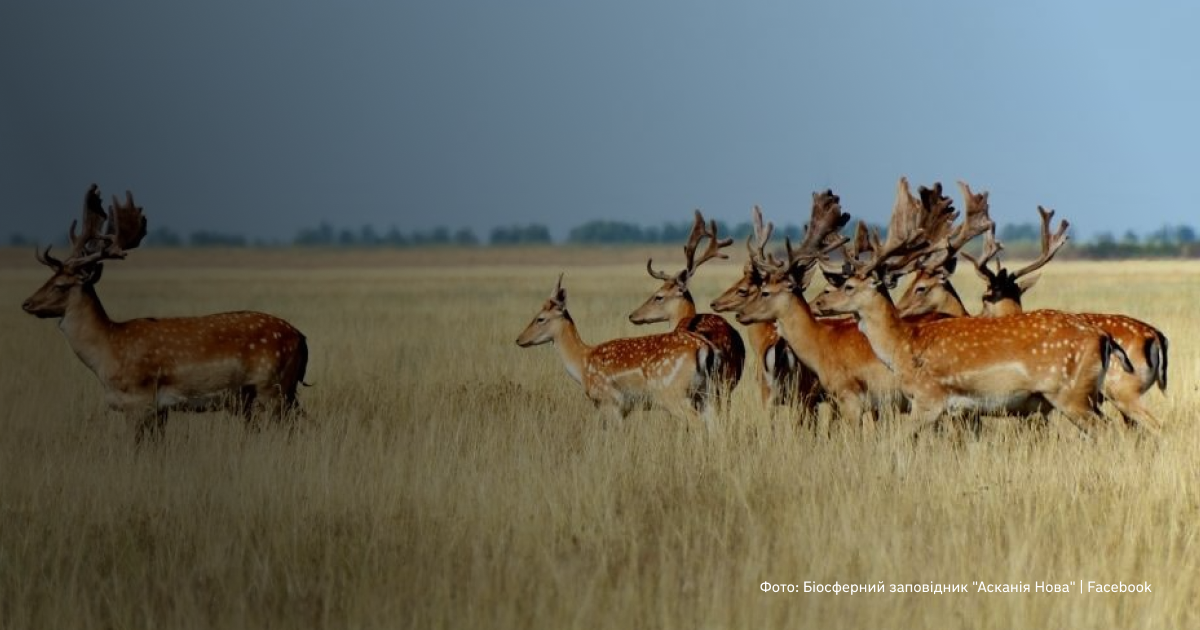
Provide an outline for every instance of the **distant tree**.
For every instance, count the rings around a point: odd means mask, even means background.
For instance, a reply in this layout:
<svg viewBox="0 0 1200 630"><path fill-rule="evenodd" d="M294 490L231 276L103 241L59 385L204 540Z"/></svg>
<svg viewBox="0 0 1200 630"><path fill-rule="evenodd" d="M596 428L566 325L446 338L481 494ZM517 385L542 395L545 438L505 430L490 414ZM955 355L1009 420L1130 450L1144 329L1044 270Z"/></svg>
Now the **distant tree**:
<svg viewBox="0 0 1200 630"><path fill-rule="evenodd" d="M338 232L337 244L344 247L354 246L357 242L357 238L353 231L349 229L343 229Z"/></svg>
<svg viewBox="0 0 1200 630"><path fill-rule="evenodd" d="M1191 227L1187 225L1179 225L1175 230L1175 240L1180 243L1185 244L1195 243L1197 240L1197 236L1195 230Z"/></svg>
<svg viewBox="0 0 1200 630"><path fill-rule="evenodd" d="M15 247L22 246L27 246L31 243L24 235L20 233L15 232L10 235L9 242L10 245Z"/></svg>
<svg viewBox="0 0 1200 630"><path fill-rule="evenodd" d="M545 244L551 243L549 230L546 226L538 224L529 224L525 226L495 227L490 234L489 241L490 245L512 245Z"/></svg>
<svg viewBox="0 0 1200 630"><path fill-rule="evenodd" d="M474 246L479 244L479 239L471 229L463 227L456 231L453 238L454 244L461 246Z"/></svg>
<svg viewBox="0 0 1200 630"><path fill-rule="evenodd" d="M409 239L394 225L389 228L383 239L384 244L393 247L401 247L409 245Z"/></svg>
<svg viewBox="0 0 1200 630"><path fill-rule="evenodd" d="M584 244L603 244L636 243L646 242L645 236L640 226L632 223L607 220L593 220L570 230L567 241L571 243ZM683 238L687 238L685 233Z"/></svg>
<svg viewBox="0 0 1200 630"><path fill-rule="evenodd" d="M147 245L158 247L180 247L184 245L184 240L182 236L168 227L162 226L149 231L146 238Z"/></svg>
<svg viewBox="0 0 1200 630"><path fill-rule="evenodd" d="M247 243L247 239L242 235L223 233L212 231L200 230L191 233L189 237L189 244L194 247L245 247Z"/></svg>
<svg viewBox="0 0 1200 630"><path fill-rule="evenodd" d="M373 247L381 244L381 240L377 234L373 226L369 225L363 225L360 230L358 241L358 245Z"/></svg>
<svg viewBox="0 0 1200 630"><path fill-rule="evenodd" d="M334 229L328 222L323 222L315 228L309 228L301 229L294 240L294 244L300 246L328 246L334 244Z"/></svg>
<svg viewBox="0 0 1200 630"><path fill-rule="evenodd" d="M1010 242L1038 241L1040 238L1040 225L1036 225L1032 223L1010 224L1000 227L997 238L1001 243Z"/></svg>

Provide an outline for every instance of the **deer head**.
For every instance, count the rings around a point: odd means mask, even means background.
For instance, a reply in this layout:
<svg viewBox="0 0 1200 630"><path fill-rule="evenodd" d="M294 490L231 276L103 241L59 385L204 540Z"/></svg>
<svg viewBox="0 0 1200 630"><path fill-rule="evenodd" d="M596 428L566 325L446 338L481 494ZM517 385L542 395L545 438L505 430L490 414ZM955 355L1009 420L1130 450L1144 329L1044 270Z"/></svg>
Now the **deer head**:
<svg viewBox="0 0 1200 630"><path fill-rule="evenodd" d="M571 318L567 310L566 293L562 285L563 274L560 274L554 289L537 314L516 340L517 345L521 347L529 347L549 343L555 339L565 323L571 322Z"/></svg>
<svg viewBox="0 0 1200 630"><path fill-rule="evenodd" d="M749 256L743 267L743 275L736 283L711 302L711 307L714 312L740 311L751 298L757 294L759 288L766 278L754 263L754 257L769 261L772 265L777 264L773 257L766 250L773 231L773 224L764 223L761 210L756 204L752 211L753 233L747 237L747 249Z"/></svg>
<svg viewBox="0 0 1200 630"><path fill-rule="evenodd" d="M803 292L811 280L818 261L829 252L844 245L847 239L838 232L849 220L849 215L841 210L839 197L829 190L814 194L810 221L806 226L804 236L799 246L793 248L789 239L785 239L787 260L777 261L760 250L751 252L751 259L758 273L764 278L756 295L751 297L739 313L737 319L744 324L774 320L789 307L792 299L798 298L803 302Z"/></svg>
<svg viewBox="0 0 1200 630"><path fill-rule="evenodd" d="M968 242L979 235L994 230L995 225L989 217L988 192L974 194L966 183L959 181L959 185L966 208L966 215L962 223L956 226L941 246L941 255L923 261L905 292L897 304L897 308L905 317L937 311L961 316L966 314L950 279L956 267L957 255ZM940 185L935 185L934 189L921 189L922 206L926 213L938 214L938 206L949 203L949 199L940 195Z"/></svg>
<svg viewBox="0 0 1200 630"><path fill-rule="evenodd" d="M146 234L147 224L141 207L135 205L131 191L126 191L126 199L123 204L114 196L107 213L103 209L98 187L94 183L85 194L81 233L76 235L77 222L73 222L69 230L71 250L67 258L61 261L50 255L50 247L36 253L37 260L52 269L54 273L23 305L24 311L41 318L63 317L71 298L99 281L105 260L126 258L127 251L137 247Z"/></svg>
<svg viewBox="0 0 1200 630"><path fill-rule="evenodd" d="M931 257L944 257L949 226L956 214L947 208L928 213L919 200L912 195L906 178L901 178L898 183L897 194L885 241L881 242L877 233L870 231L860 222L849 248L843 248L843 263L839 265L821 264L830 284L812 304L819 312L858 315L870 302L880 296L890 304L891 300L889 292L901 277L914 270Z"/></svg>
<svg viewBox="0 0 1200 630"><path fill-rule="evenodd" d="M995 239L994 226L986 233L984 247L978 259L964 253L964 257L971 261L975 270L986 283L983 299L983 314L993 317L1021 311L1021 300L1024 293L1034 285L1040 276L1035 273L1051 260L1068 240L1069 221L1061 221L1058 230L1052 233L1051 227L1054 211L1038 206L1041 222L1041 255L1034 261L1012 273L1002 266L997 256L1004 248ZM987 267L994 259L995 270Z"/></svg>
<svg viewBox="0 0 1200 630"><path fill-rule="evenodd" d="M701 212L696 209L693 225L687 242L684 246L685 268L674 275L654 270L651 258L647 260L646 270L650 276L663 282L659 289L642 305L630 314L629 320L637 325L678 319L693 314L695 310L694 301L689 290L689 282L701 265L712 259L728 259L727 255L719 251L733 243L732 239L720 239L715 219L707 224ZM709 242L697 259L697 252L700 242L706 238Z"/></svg>

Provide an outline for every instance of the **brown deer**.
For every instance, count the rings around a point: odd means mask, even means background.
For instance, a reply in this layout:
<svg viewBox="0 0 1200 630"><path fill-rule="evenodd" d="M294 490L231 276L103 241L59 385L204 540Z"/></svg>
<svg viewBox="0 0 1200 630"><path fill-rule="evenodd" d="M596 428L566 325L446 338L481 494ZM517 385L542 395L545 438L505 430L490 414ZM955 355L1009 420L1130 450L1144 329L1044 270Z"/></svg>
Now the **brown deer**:
<svg viewBox="0 0 1200 630"><path fill-rule="evenodd" d="M689 288L689 283L698 268L707 261L717 258L728 258L719 250L732 244L732 239L720 239L715 220L706 226L702 213L697 209L692 229L684 248L686 267L674 275L654 270L651 258L647 261L646 270L650 276L664 282L649 299L629 315L630 322L640 325L668 321L673 330L694 332L708 339L720 354L721 366L719 396L726 397L740 381L744 367L746 350L741 336L722 316L710 313L697 314L695 302ZM700 243L706 237L709 241L706 248L697 258L696 253Z"/></svg>
<svg viewBox="0 0 1200 630"><path fill-rule="evenodd" d="M1105 397L1112 402L1127 423L1157 429L1161 424L1139 398L1156 385L1165 391L1168 341L1161 331L1142 321L1123 315L1076 313L1075 317L1110 334L1127 354L1134 369L1132 373L1122 370L1109 370L1105 384ZM969 216L981 217L976 227L982 227L985 241L979 258L961 252L986 283L981 316L1003 316L1022 312L1021 297L1038 279L1036 272L1046 265L1067 242L1069 223L1063 219L1056 231L1050 231L1054 212L1038 206L1041 222L1041 253L1035 261L1011 273L995 258L1004 248L995 240L995 224L986 218L989 210L987 192L973 194L968 186L960 182ZM903 315L938 311L953 316L968 316L967 310L950 282L954 259L962 244L953 243L945 262L932 269L920 268L897 307ZM997 269L993 270L987 265L993 260Z"/></svg>
<svg viewBox="0 0 1200 630"><path fill-rule="evenodd" d="M525 347L554 343L570 377L583 385L585 393L592 402L619 422L636 407L657 401L673 413L689 416L700 411L710 431L715 390L719 372L719 353L710 342L698 334L686 331L677 331L640 337L615 339L593 346L584 343L567 308L567 298L560 274L556 286L537 314L516 340L517 345Z"/></svg>
<svg viewBox="0 0 1200 630"><path fill-rule="evenodd" d="M1105 331L1128 353L1134 371L1111 370L1105 382L1105 396L1118 410L1127 424L1143 426L1155 431L1161 427L1161 422L1145 406L1140 397L1156 385L1164 392L1167 382L1168 342L1164 333L1146 322L1121 314L1073 313L1074 318ZM1066 242L1069 223L1064 220L1053 234L1049 231L1054 212L1038 206L1041 222L1041 254L1038 259L1014 272L1009 272L996 257L1003 247L995 241L994 229L987 233L983 251L978 259L963 253L986 283L983 299L982 316L997 317L1019 313L1024 310L1021 301L1023 294L1034 285L1039 276L1031 274L1045 265ZM995 271L987 266L993 259L997 265Z"/></svg>
<svg viewBox="0 0 1200 630"><path fill-rule="evenodd" d="M987 192L973 194L967 184L960 181L958 185L964 198L966 216L944 244L944 252L938 265L927 261L914 272L912 280L896 305L901 315L906 317L935 313L956 317L969 315L951 281L951 277L956 267L958 253L971 239L995 229L995 225L988 213ZM918 190L923 208L929 208L933 204L948 202L948 198L942 196L940 183L929 189L922 187Z"/></svg>
<svg viewBox="0 0 1200 630"><path fill-rule="evenodd" d="M759 363L759 383L763 404L784 406L799 404L802 408L814 413L823 395L817 374L803 364L781 336L775 322L754 322L747 325L747 332L755 360ZM755 297L766 278L749 258L743 268L743 275L739 280L711 303L711 308L717 313L741 311L749 301ZM755 255L765 260L770 256L765 251L771 237L772 225L764 225L760 208L756 205L753 210L753 235L747 238L747 249L752 259Z"/></svg>
<svg viewBox="0 0 1200 630"><path fill-rule="evenodd" d="M846 241L837 233L850 217L842 212L838 197L830 191L813 194L812 214L801 243L795 250L787 242L787 260L779 262L752 251L752 259L757 271L764 279L756 293L749 297L736 319L743 324L776 322L780 333L805 367L816 374L823 390L837 405L842 418L869 426L875 409L903 401L898 379L876 356L867 340L850 319L817 319L803 294L811 279L819 258Z"/></svg>
<svg viewBox="0 0 1200 630"><path fill-rule="evenodd" d="M896 281L927 257L945 255L942 234L923 220L920 202L912 197L907 180L901 177L885 243L860 224L853 247L844 249L844 279L826 288L813 304L824 312L853 314L877 356L894 370L912 406L910 425L914 434L953 410L972 410L982 412L1010 407L1017 401L1039 394L1087 435L1096 426L1103 385L1111 357L1117 356L1129 370L1128 360L1109 335L1062 312L1042 310L1000 318L948 318L916 324L903 322L889 294Z"/></svg>
<svg viewBox="0 0 1200 630"><path fill-rule="evenodd" d="M109 319L94 288L103 271L103 261L125 258L128 251L137 247L146 233L146 219L128 191L123 204L114 197L106 215L97 186L93 184L85 196L81 234L75 235L76 222L70 227L71 252L62 262L51 256L49 247L37 254L38 261L54 270L51 278L22 305L25 311L40 318L55 318L73 351L104 385L107 405L137 419L137 442L148 434L160 436L171 408L207 408L233 400L248 422L252 422L257 406L267 409L275 418L297 409L296 390L303 380L307 362L307 340L297 329L281 319L262 313L242 311L197 317L143 318L119 322Z"/></svg>

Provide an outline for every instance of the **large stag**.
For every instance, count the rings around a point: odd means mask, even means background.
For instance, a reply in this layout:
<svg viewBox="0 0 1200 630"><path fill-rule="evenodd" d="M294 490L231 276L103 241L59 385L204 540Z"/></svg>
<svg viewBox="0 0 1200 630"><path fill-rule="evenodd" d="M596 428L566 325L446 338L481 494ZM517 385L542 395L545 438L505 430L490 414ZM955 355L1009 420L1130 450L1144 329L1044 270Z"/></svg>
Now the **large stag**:
<svg viewBox="0 0 1200 630"><path fill-rule="evenodd" d="M134 319L120 322L109 319L95 290L106 260L123 259L146 235L146 219L128 191L123 204L114 197L106 215L97 186L93 184L85 195L81 233L76 235L76 222L70 228L71 253L62 261L51 256L49 247L37 254L38 261L54 270L53 276L22 305L25 311L40 318L58 318L60 328L74 352L99 379L105 390L107 405L137 419L137 440L161 433L171 408L204 409L232 401L250 423L259 407L278 418L296 409L296 389L304 378L307 361L306 337L286 321L264 313L242 311L195 317Z"/></svg>
<svg viewBox="0 0 1200 630"><path fill-rule="evenodd" d="M710 340L719 353L721 361L720 388L723 396L732 390L741 379L746 353L745 346L738 332L721 316L709 313L699 315L688 285L699 267L708 260L728 257L719 250L732 244L732 239L719 239L716 221L706 224L702 214L697 209L692 229L684 246L685 268L674 275L653 269L652 259L647 261L646 269L650 276L663 283L647 301L629 315L630 322L638 325L668 321L673 330L695 332ZM707 237L708 242L704 251L697 257L698 244Z"/></svg>
<svg viewBox="0 0 1200 630"><path fill-rule="evenodd" d="M830 191L813 194L812 214L801 243L796 249L787 243L787 260L777 261L763 253L752 252L752 259L758 273L764 278L756 293L747 300L737 318L743 324L776 322L781 335L806 367L815 373L825 394L835 401L843 418L855 423L871 424L874 409L902 401L898 378L875 355L866 339L850 319L817 319L803 295L821 256L841 245L846 240L837 233L850 217L841 210L838 197Z"/></svg>
<svg viewBox="0 0 1200 630"><path fill-rule="evenodd" d="M685 330L641 337L615 339L593 346L584 343L567 308L567 298L560 274L556 286L533 319L518 337L516 343L523 348L553 342L572 380L582 384L589 399L616 420L623 419L636 407L656 401L672 412L686 416L701 412L707 425L712 429L711 416L720 366L719 354L711 343L700 335Z"/></svg>
<svg viewBox="0 0 1200 630"><path fill-rule="evenodd" d="M1127 316L1112 314L1074 313L1074 317L1111 335L1127 354L1133 367L1133 373L1122 370L1109 370L1105 383L1104 396L1113 403L1127 423L1141 425L1155 431L1161 424L1139 398L1156 384L1161 390L1166 387L1168 345L1165 334L1149 324ZM1004 247L995 240L995 224L988 219L988 196L986 192L975 194L964 184L960 183L969 214L983 218L978 223L986 240L978 258L964 251L959 253L969 261L985 283L981 316L997 317L1023 312L1021 297L1038 279L1036 272L1046 265L1067 242L1069 223L1063 219L1056 230L1051 230L1054 212L1038 206L1041 223L1041 250L1037 259L1013 272L1003 267L997 257ZM950 282L956 246L946 261L932 269L921 269L898 306L901 313L940 312L956 316L966 316L967 312ZM988 266L994 261L995 270Z"/></svg>
<svg viewBox="0 0 1200 630"><path fill-rule="evenodd" d="M803 364L781 336L775 322L754 322L746 325L754 358L760 363L759 380L761 396L764 404L788 405L797 404L811 412L815 412L817 404L823 396L817 375ZM742 277L710 304L715 312L739 312L757 295L766 278L752 260L756 257L766 261L770 256L766 251L774 227L770 224L764 225L761 210L756 205L752 212L753 234L747 237L747 247L750 257L744 265Z"/></svg>
<svg viewBox="0 0 1200 630"><path fill-rule="evenodd" d="M1148 323L1121 314L1073 313L1076 319L1107 332L1128 353L1133 367L1132 373L1121 370L1111 370L1105 384L1105 395L1118 409L1126 423L1158 430L1162 424L1141 401L1141 396L1155 385L1165 391L1167 382L1168 342L1164 333ZM987 234L984 248L978 259L963 253L972 263L975 270L987 284L983 297L983 316L998 317L1023 312L1022 295L1034 285L1039 276L1033 274L1050 261L1067 240L1068 221L1063 220L1055 233L1050 232L1054 212L1038 206L1041 222L1041 256L1036 260L1012 273L1003 267L997 257L1002 248L995 240L994 229ZM995 271L988 267L988 262L995 260Z"/></svg>
<svg viewBox="0 0 1200 630"><path fill-rule="evenodd" d="M895 371L911 404L913 433L956 409L984 412L1012 407L1018 400L1039 394L1087 434L1096 425L1104 380L1112 356L1120 359L1125 369L1133 369L1110 335L1058 311L1036 311L1003 318L949 318L917 324L903 322L888 292L898 279L932 256L946 256L945 235L933 233L922 221L921 204L910 193L907 180L901 178L886 241L881 243L877 236L866 237L861 225L853 248L845 250L844 277L831 285L816 299L815 306L825 312L854 314L876 354Z"/></svg>

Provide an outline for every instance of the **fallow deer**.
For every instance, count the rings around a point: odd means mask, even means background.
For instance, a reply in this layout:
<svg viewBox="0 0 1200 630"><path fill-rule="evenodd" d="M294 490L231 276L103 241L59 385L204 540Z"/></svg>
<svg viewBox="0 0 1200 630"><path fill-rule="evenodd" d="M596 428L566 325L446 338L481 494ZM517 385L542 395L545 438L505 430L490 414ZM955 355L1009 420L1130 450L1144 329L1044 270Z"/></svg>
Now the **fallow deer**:
<svg viewBox="0 0 1200 630"><path fill-rule="evenodd" d="M951 281L951 277L955 270L959 251L971 240L994 229L995 225L988 213L987 192L973 194L966 182L957 183L964 198L965 210L965 220L956 228L944 245L944 252L938 264L931 264L927 261L915 271L905 292L897 303L897 308L901 315L906 317L935 313L941 313L951 317L957 317L969 315ZM923 208L938 203L944 203L940 184L936 184L930 190L922 186L919 191Z"/></svg>
<svg viewBox="0 0 1200 630"><path fill-rule="evenodd" d="M764 278L756 294L749 297L736 319L743 324L776 322L781 335L806 367L816 374L823 390L836 403L843 418L869 426L875 409L902 402L898 378L876 356L867 340L850 319L817 319L803 295L820 256L845 242L837 233L850 217L842 212L838 197L830 191L813 194L812 214L802 242L795 250L787 243L788 260L779 262L752 251L752 259L757 271Z"/></svg>
<svg viewBox="0 0 1200 630"><path fill-rule="evenodd" d="M907 180L901 177L885 243L860 225L852 248L844 250L844 279L827 287L813 305L825 312L853 314L877 356L894 370L912 406L910 426L915 434L953 409L985 411L1012 406L1017 400L1039 394L1087 435L1094 428L1110 358L1117 356L1129 370L1128 360L1109 335L1062 312L1043 310L1000 318L949 318L916 324L903 322L890 296L896 281L928 256L944 255L943 234L933 234L922 220L920 203L912 197Z"/></svg>
<svg viewBox="0 0 1200 630"><path fill-rule="evenodd" d="M101 382L108 406L136 418L138 443L148 434L160 435L171 408L211 408L214 403L237 401L239 411L252 423L257 406L278 417L297 409L296 391L305 374L308 350L305 337L286 321L264 313L240 311L198 317L150 318L116 321L110 320L95 290L106 260L124 259L128 251L137 247L146 233L146 220L129 191L123 204L114 197L106 215L97 185L92 185L85 196L81 234L75 235L76 221L70 227L71 252L62 262L51 256L49 247L37 253L37 260L54 270L53 276L22 305L25 311L40 318L55 318L73 351Z"/></svg>
<svg viewBox="0 0 1200 630"><path fill-rule="evenodd" d="M722 316L709 313L699 315L688 285L698 268L709 260L729 257L719 250L732 244L732 239L719 239L716 222L712 221L707 227L701 213L697 209L692 229L684 248L685 268L674 275L654 270L651 258L647 261L646 270L650 276L664 282L649 299L629 315L630 322L640 325L667 321L673 330L694 332L708 339L720 353L721 365L719 396L726 397L740 381L744 367L746 350L741 336ZM708 242L706 249L697 257L697 250L701 241L706 238Z"/></svg>
<svg viewBox="0 0 1200 630"><path fill-rule="evenodd" d="M635 407L657 401L673 413L687 415L700 411L710 430L717 376L720 369L719 354L710 341L697 334L684 330L640 337L615 339L593 346L584 343L567 308L567 298L561 274L554 289L537 314L516 340L517 345L525 347L554 343L570 377L582 384L586 395L597 406L619 421L628 415Z"/></svg>
<svg viewBox="0 0 1200 630"><path fill-rule="evenodd" d="M803 364L779 333L776 322L755 322L746 325L753 357L759 364L759 383L763 403L786 406L796 404L811 412L815 412L818 402L823 398L817 374ZM760 208L755 206L752 213L754 234L747 237L747 249L751 258L744 264L742 277L711 303L711 308L717 313L741 311L749 301L755 297L766 278L755 265L752 258L756 255L765 260L770 256L765 252L774 226L764 224Z"/></svg>
<svg viewBox="0 0 1200 630"><path fill-rule="evenodd" d="M1156 432L1162 424L1141 401L1142 395L1156 385L1164 392L1167 384L1168 342L1164 333L1146 322L1121 314L1072 313L1078 320L1107 332L1128 353L1134 371L1111 370L1105 382L1105 395L1119 411L1126 423L1144 426ZM996 257L1003 248L995 239L994 228L986 234L984 248L978 259L963 253L986 283L983 299L982 316L997 317L1023 312L1022 297L1040 277L1032 274L1048 263L1067 240L1068 221L1063 220L1053 235L1049 229L1055 212L1038 206L1041 222L1041 253L1037 260L1013 272L1004 268ZM987 265L995 259L995 271Z"/></svg>

